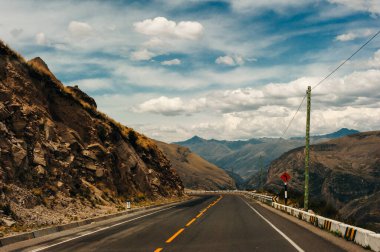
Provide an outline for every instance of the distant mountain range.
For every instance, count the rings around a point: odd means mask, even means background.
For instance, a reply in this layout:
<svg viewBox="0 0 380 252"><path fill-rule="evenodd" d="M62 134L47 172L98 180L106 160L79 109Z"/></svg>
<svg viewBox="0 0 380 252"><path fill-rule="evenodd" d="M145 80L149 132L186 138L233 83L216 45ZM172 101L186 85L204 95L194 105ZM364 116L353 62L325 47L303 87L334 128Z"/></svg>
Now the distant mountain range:
<svg viewBox="0 0 380 252"><path fill-rule="evenodd" d="M359 133L361 132L353 129L342 128L336 132L330 133L330 134L311 136L312 140L323 139L332 139L339 138L345 136L354 134ZM305 139L305 137L293 137L290 139Z"/></svg>
<svg viewBox="0 0 380 252"><path fill-rule="evenodd" d="M305 145L304 137L294 137L289 139L271 138L253 138L245 141L241 140L236 141L216 140L214 139L208 140L195 136L194 137L182 142L176 142L176 144L187 147L191 150L210 162L226 170L230 171L239 175L245 179L249 178L260 170L260 162L264 170L272 161L284 153L292 149ZM314 136L310 138L312 143L317 143L347 135L358 133L360 131L343 128L336 132L330 134Z"/></svg>

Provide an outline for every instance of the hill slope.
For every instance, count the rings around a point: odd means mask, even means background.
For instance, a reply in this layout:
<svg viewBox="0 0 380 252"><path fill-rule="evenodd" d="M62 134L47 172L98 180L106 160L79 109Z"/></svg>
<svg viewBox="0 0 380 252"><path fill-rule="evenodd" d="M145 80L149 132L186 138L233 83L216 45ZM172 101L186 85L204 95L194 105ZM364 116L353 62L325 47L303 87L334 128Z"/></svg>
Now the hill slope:
<svg viewBox="0 0 380 252"><path fill-rule="evenodd" d="M310 183L310 196L312 204L312 208L322 209L326 207L335 209L335 211L330 211L334 216L357 225L366 227L379 232L380 230L380 157L380 131L359 133L311 146ZM269 169L265 188L274 192L279 192L283 187L282 182L279 177L284 171L288 171L292 178L288 185L290 191L290 195L302 198L304 179L304 148L302 147L290 151L286 153L272 163Z"/></svg>
<svg viewBox="0 0 380 252"><path fill-rule="evenodd" d="M121 206L125 200L138 201L183 194L183 185L179 178L171 168L170 162L151 140L129 128L123 126L99 112L93 99L78 89L65 87L50 71L45 63L39 58L27 62L0 41L0 192L1 198L0 207L7 216L0 215L0 222L5 218L13 218L17 225L29 227L68 222L72 218L88 217L102 210L109 211Z"/></svg>
<svg viewBox="0 0 380 252"><path fill-rule="evenodd" d="M173 144L169 144L157 141L155 142L158 146L169 159L180 177L184 184L185 188L192 189L214 190L225 189L235 189L236 187L233 179L223 170L213 164L210 163L188 149L188 148Z"/></svg>

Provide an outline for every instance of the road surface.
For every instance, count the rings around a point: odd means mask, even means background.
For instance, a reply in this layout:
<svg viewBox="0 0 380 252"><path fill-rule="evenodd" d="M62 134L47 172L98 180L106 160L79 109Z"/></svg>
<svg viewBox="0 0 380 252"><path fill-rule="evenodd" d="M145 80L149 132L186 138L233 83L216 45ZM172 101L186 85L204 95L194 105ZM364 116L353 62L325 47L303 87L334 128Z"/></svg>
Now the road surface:
<svg viewBox="0 0 380 252"><path fill-rule="evenodd" d="M105 226L83 233L61 237L35 244L31 247L17 250L18 251L68 251L72 252L85 251L152 251L178 251L185 252L204 251L208 252L217 251L283 251L344 251L335 245L306 229L278 215L256 203L249 205L244 198L234 195L225 195L223 196L204 196L196 200L172 207L136 216L111 225Z"/></svg>

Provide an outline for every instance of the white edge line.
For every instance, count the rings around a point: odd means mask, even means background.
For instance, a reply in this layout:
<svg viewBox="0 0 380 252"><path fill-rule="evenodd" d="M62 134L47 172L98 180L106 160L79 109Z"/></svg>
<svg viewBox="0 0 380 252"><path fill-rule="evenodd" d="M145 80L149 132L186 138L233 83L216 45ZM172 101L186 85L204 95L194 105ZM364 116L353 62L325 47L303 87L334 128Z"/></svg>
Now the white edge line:
<svg viewBox="0 0 380 252"><path fill-rule="evenodd" d="M147 214L131 219L125 221L109 226L93 231L82 235L65 240L48 246L46 246L29 251L31 252L35 252L42 251L49 248L65 243L79 238L93 234L101 231L107 229L127 223L144 217L152 215L159 212L173 208L174 206L170 206L172 207L165 208L151 213Z"/></svg>
<svg viewBox="0 0 380 252"><path fill-rule="evenodd" d="M301 248L292 240L280 230L267 219L262 215L254 208L247 202L243 199L241 198L253 211L265 221L275 230L289 242L296 250L300 252L304 252L305 251Z"/></svg>

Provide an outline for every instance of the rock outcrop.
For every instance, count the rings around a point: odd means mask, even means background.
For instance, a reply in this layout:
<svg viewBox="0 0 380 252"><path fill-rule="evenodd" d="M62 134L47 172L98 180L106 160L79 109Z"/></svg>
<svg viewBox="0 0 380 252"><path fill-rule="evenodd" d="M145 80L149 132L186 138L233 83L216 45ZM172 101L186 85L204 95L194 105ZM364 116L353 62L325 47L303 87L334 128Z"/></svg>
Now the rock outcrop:
<svg viewBox="0 0 380 252"><path fill-rule="evenodd" d="M310 162L310 196L311 207L319 208L324 215L323 210L332 217L341 219L347 222L368 228L380 232L380 131L368 132L360 133L348 136L311 146ZM286 153L272 163L268 171L267 180L265 186L266 189L277 193L282 190L283 186L280 176L284 171L288 171L292 178L288 185L291 197L299 197L301 207L304 182L304 148L300 147Z"/></svg>
<svg viewBox="0 0 380 252"><path fill-rule="evenodd" d="M172 196L180 196L183 192L182 182L171 167L170 162L150 139L116 122L97 110L95 101L76 87L70 88L63 85L50 71L46 64L39 58L27 62L0 41L0 199L0 210L11 215L20 223L28 223L35 216L39 217L33 223L37 225L41 222L65 222L58 219L47 217L53 212L62 216L73 214L88 206L92 207L121 204L127 200L134 201Z"/></svg>

